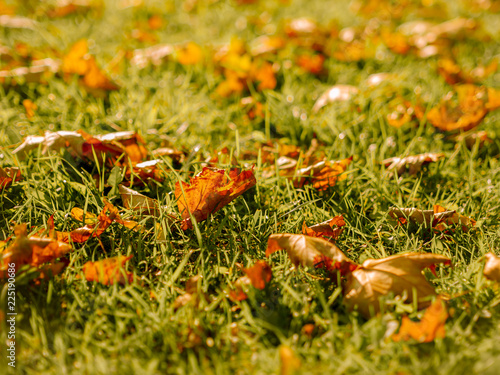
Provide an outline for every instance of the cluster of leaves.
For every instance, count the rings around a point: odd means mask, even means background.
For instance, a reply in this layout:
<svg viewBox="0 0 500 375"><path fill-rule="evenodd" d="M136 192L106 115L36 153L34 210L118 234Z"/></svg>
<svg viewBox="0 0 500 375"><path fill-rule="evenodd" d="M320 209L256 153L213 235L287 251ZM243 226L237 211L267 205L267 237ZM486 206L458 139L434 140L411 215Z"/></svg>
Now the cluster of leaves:
<svg viewBox="0 0 500 375"><path fill-rule="evenodd" d="M206 365L207 358L246 358L256 344L266 349L278 346L281 373L288 374L308 365L308 355L319 342L335 343L328 355L346 350L362 350L384 362L383 346L430 357L424 344L438 340L451 349L450 329L454 335L498 313L500 260L495 253L497 226L498 131L497 36L488 21L499 13L494 2L472 1L456 11L441 1L354 0L343 11L355 20L301 17L302 7L286 1L184 1L178 10L138 1L76 1L9 4L0 0L0 22L5 29L6 45L0 47L0 82L4 123L0 172L1 205L0 282L6 282L9 264L15 263L19 299L36 299L47 290L49 307L56 287L58 308L76 332L90 332L90 317L97 317L96 342L112 340L108 322L126 339L144 334L151 352L166 353L162 361L151 360L150 367L162 372L169 362ZM191 31L179 38L169 36L208 13L216 17L223 9L234 13L233 23L220 39ZM88 30L57 42L57 28L81 22L103 23L119 14L127 30L110 38ZM39 305L20 313L19 322L36 321ZM50 344L71 349L73 338L55 335ZM93 301L108 298L98 309L82 301L82 294ZM406 353L395 371L406 372ZM483 54L475 59L468 49L480 47ZM29 42L38 29L46 37ZM367 369L355 361L344 368ZM341 339L354 348L339 349ZM138 320L150 325L140 332ZM220 18L215 29L225 30ZM249 362L249 372L259 366ZM111 357L121 350L110 348Z"/></svg>

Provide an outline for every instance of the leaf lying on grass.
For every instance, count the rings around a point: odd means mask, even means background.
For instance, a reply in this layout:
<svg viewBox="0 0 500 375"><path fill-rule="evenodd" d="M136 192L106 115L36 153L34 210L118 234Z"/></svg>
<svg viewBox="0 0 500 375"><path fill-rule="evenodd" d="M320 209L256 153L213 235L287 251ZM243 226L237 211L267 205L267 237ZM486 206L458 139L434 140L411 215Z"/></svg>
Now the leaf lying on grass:
<svg viewBox="0 0 500 375"><path fill-rule="evenodd" d="M183 219L182 226L183 230L191 229L193 225L191 221L190 213L197 222L207 219L209 214L216 212L256 184L256 180L252 170L245 170L240 173L235 169L231 170L227 177L224 170L205 167L200 173L190 180L191 183L177 182L175 186L175 195L180 213Z"/></svg>
<svg viewBox="0 0 500 375"><path fill-rule="evenodd" d="M302 233L309 236L316 237L322 237L326 239L337 239L344 230L345 222L342 215L340 215L333 218L318 224L308 227L304 221L302 228Z"/></svg>
<svg viewBox="0 0 500 375"><path fill-rule="evenodd" d="M484 267L483 273L485 277L491 280L498 282L500 282L500 258L496 256L493 252L488 252L490 253L485 254L486 261Z"/></svg>
<svg viewBox="0 0 500 375"><path fill-rule="evenodd" d="M13 181L18 181L21 177L21 172L19 168L15 167L8 167L4 168L0 167L0 189L3 189L8 187L11 185Z"/></svg>
<svg viewBox="0 0 500 375"><path fill-rule="evenodd" d="M72 250L72 246L66 243L49 238L31 237L27 237L27 228L26 224L16 225L14 231L16 238L14 242L9 246L4 248L1 254L2 258L0 262L0 278L7 278L9 264L14 264L16 272L24 265L30 265L37 268L45 263L51 262L65 255ZM59 272L65 267L60 265L53 265L52 271L56 274L56 271ZM50 271L47 267L46 272Z"/></svg>
<svg viewBox="0 0 500 375"><path fill-rule="evenodd" d="M436 162L444 157L444 154L440 153L426 153L422 154L411 156L400 158L402 157L396 157L385 159L382 163L387 167L387 171L396 171L399 176L406 172L407 168L410 175L414 175L418 173L421 169L423 165L428 164L432 162Z"/></svg>
<svg viewBox="0 0 500 375"><path fill-rule="evenodd" d="M428 306L428 297L436 295L434 289L425 278L421 272L426 268L433 267L437 264L451 264L450 259L444 256L434 254L414 253L400 254L377 260L373 259L366 260L361 266L350 261L341 250L331 243L323 239L301 235L287 234L274 234L269 237L266 256L282 249L286 250L292 262L297 265L327 269L329 271L339 270L345 278L343 285L344 303L351 309L357 307L361 314L367 318L371 317L371 312L376 313L380 310L379 298L390 293L401 295L405 293L409 296L406 302L412 302L414 290L417 294L417 304L420 309Z"/></svg>
<svg viewBox="0 0 500 375"><path fill-rule="evenodd" d="M398 333L391 336L392 340L396 342L403 341L407 341L411 339L415 340L420 343L425 343L434 341L437 338L444 338L446 333L445 330L445 323L448 317L448 314L444 302L438 297L425 311L421 321L417 322L412 321L406 316L402 317L402 322Z"/></svg>
<svg viewBox="0 0 500 375"><path fill-rule="evenodd" d="M100 260L95 262L89 261L84 264L83 269L84 275L87 281L92 281L101 283L107 285L118 283L123 285L128 283L132 283L134 279L133 273L125 271L123 267L125 263L133 257L133 255L128 256L121 256Z"/></svg>
<svg viewBox="0 0 500 375"><path fill-rule="evenodd" d="M391 207L388 212L390 217L397 220L400 224L405 224L408 220L415 223L422 224L440 231L446 230L448 226L452 226L460 224L464 232L467 232L470 227L475 225L476 221L472 219L460 214L455 211L447 210L443 207L436 204L432 210L422 210L415 208L403 208Z"/></svg>

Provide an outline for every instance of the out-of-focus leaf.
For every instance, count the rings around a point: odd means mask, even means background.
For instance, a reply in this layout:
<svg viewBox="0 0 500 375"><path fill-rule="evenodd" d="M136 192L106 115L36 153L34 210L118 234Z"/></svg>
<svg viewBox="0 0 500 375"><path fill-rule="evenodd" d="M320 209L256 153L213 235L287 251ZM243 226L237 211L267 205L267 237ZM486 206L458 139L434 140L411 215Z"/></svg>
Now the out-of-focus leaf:
<svg viewBox="0 0 500 375"><path fill-rule="evenodd" d="M293 375L297 373L301 366L301 362L299 358L295 355L293 351L289 346L285 345L281 345L279 348L280 362L280 375Z"/></svg>
<svg viewBox="0 0 500 375"><path fill-rule="evenodd" d="M251 283L255 288L260 290L264 289L266 284L271 280L272 276L272 271L270 266L264 261L257 261L254 266L244 269L243 270L246 275L250 279Z"/></svg>
<svg viewBox="0 0 500 375"><path fill-rule="evenodd" d="M444 302L438 297L425 311L421 321L417 322L412 321L406 316L403 317L399 332L391 337L393 341L397 342L402 341L407 341L411 339L415 340L420 343L432 342L437 338L444 338L446 334L445 329L445 325L448 315Z"/></svg>
<svg viewBox="0 0 500 375"><path fill-rule="evenodd" d="M406 172L407 168L410 175L414 175L418 173L423 165L428 164L432 162L436 162L441 159L444 158L444 154L440 153L425 153L412 156L402 157L396 157L385 159L382 163L387 167L387 171L396 171L399 176Z"/></svg>
<svg viewBox="0 0 500 375"><path fill-rule="evenodd" d="M17 181L21 179L21 172L19 168L17 167L8 167L4 168L0 167L0 190L9 187L12 183L13 181Z"/></svg>
<svg viewBox="0 0 500 375"><path fill-rule="evenodd" d="M312 113L316 113L322 108L328 104L336 102L343 102L351 100L353 97L359 93L359 89L356 86L339 84L334 86L333 86L320 96L318 100L315 103L312 109Z"/></svg>
<svg viewBox="0 0 500 375"><path fill-rule="evenodd" d="M133 255L128 256L120 256L101 260L94 262L89 261L84 264L83 269L85 279L88 281L98 282L105 285L109 285L117 283L122 284L132 283L134 279L132 272L128 272L124 270L125 263L131 259Z"/></svg>
<svg viewBox="0 0 500 375"><path fill-rule="evenodd" d="M500 258L496 256L493 252L488 252L490 253L485 254L486 261L485 263L483 272L485 277L491 280L493 280L497 282L500 282Z"/></svg>

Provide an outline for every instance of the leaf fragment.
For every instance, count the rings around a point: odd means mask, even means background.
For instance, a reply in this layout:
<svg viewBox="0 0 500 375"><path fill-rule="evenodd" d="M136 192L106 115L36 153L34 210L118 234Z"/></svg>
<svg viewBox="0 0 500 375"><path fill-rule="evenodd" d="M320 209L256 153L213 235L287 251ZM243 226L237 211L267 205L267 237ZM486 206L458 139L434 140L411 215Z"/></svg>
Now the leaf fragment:
<svg viewBox="0 0 500 375"><path fill-rule="evenodd" d="M485 277L491 280L498 282L500 282L500 257L496 256L493 252L488 252L490 253L485 254L486 261L484 267L483 273Z"/></svg>
<svg viewBox="0 0 500 375"><path fill-rule="evenodd" d="M124 264L131 259L133 255L127 256L120 256L101 260L93 262L91 261L85 263L83 267L84 275L87 281L98 282L105 285L111 285L117 283L122 285L133 282L134 277L132 272L128 272L123 269Z"/></svg>

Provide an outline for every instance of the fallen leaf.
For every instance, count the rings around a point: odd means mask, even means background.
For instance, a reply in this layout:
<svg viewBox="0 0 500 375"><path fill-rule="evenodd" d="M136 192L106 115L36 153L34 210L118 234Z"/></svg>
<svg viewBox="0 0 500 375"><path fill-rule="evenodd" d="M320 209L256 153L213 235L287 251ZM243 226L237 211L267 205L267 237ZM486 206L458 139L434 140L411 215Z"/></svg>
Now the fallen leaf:
<svg viewBox="0 0 500 375"><path fill-rule="evenodd" d="M425 153L412 156L402 157L396 157L385 159L382 163L387 167L387 171L396 171L399 177L408 170L409 175L415 175L420 171L422 166L428 164L432 162L436 162L445 157L443 153Z"/></svg>
<svg viewBox="0 0 500 375"><path fill-rule="evenodd" d="M134 256L132 255L128 256L120 256L101 260L94 262L90 261L85 263L83 267L84 276L87 281L99 282L105 285L111 285L116 283L123 284L132 283L134 278L133 273L125 271L123 268L124 264Z"/></svg>
<svg viewBox="0 0 500 375"><path fill-rule="evenodd" d="M407 341L413 339L420 343L426 343L434 341L437 338L444 338L446 334L445 329L445 325L448 315L444 302L438 297L425 311L421 321L417 322L412 321L406 316L403 317L399 332L391 337L394 342Z"/></svg>
<svg viewBox="0 0 500 375"><path fill-rule="evenodd" d="M235 169L231 170L227 177L224 170L205 167L199 174L192 178L189 183L177 182L175 186L175 195L180 213L183 219L182 226L183 230L192 229L191 214L197 222L207 219L209 214L216 212L256 184L256 180L252 170L245 170L240 173Z"/></svg>
<svg viewBox="0 0 500 375"><path fill-rule="evenodd" d="M30 99L24 99L22 103L25 108L27 118L30 119L35 116L35 112L37 109L37 105L33 103Z"/></svg>
<svg viewBox="0 0 500 375"><path fill-rule="evenodd" d="M72 250L71 246L65 243L49 238L42 238L34 236L30 237L27 236L27 227L25 224L15 226L14 232L16 239L10 246L4 247L1 253L0 268L0 278L8 278L8 265L14 262L16 273L23 265L30 265L33 267L38 267L45 263L50 262L65 255Z"/></svg>
<svg viewBox="0 0 500 375"><path fill-rule="evenodd" d="M301 368L301 363L300 359L296 357L293 351L289 346L285 345L280 345L279 349L280 363L280 375L292 375L296 373Z"/></svg>
<svg viewBox="0 0 500 375"><path fill-rule="evenodd" d="M350 85L343 85L339 84L332 87L322 94L317 100L314 105L312 109L312 113L317 113L320 109L324 107L328 104L336 102L345 102L350 100L359 93L359 89L357 87Z"/></svg>
<svg viewBox="0 0 500 375"><path fill-rule="evenodd" d="M325 237L325 239L337 239L344 230L345 222L343 217L344 216L340 215L333 218L318 224L316 224L310 227L307 227L305 222L303 223L302 232L303 234L314 237Z"/></svg>
<svg viewBox="0 0 500 375"><path fill-rule="evenodd" d="M393 292L396 296L406 293L408 297L406 302L412 302L414 293L416 291L418 309L424 308L429 305L428 297L435 295L434 287L427 281L422 272L426 268L440 264L451 264L450 258L441 255L420 253L406 253L392 256L378 260L368 259L360 266L346 276L346 281L343 287L344 295L344 303L351 309L357 308L360 313L366 318L370 318L372 310L376 314L380 309L379 298Z"/></svg>
<svg viewBox="0 0 500 375"><path fill-rule="evenodd" d="M177 49L177 59L180 64L185 65L195 65L199 63L203 60L203 51L199 45L193 42L190 42L185 45Z"/></svg>
<svg viewBox="0 0 500 375"><path fill-rule="evenodd" d="M296 266L300 265L309 267L313 267L325 257L336 262L351 262L338 247L330 242L320 238L305 235L287 234L273 234L269 237L266 252L266 257L277 251L285 249L292 263Z"/></svg>
<svg viewBox="0 0 500 375"><path fill-rule="evenodd" d="M491 280L498 282L500 282L500 258L496 256L493 252L488 252L490 253L485 254L486 261L484 267L483 273L485 277Z"/></svg>
<svg viewBox="0 0 500 375"><path fill-rule="evenodd" d="M19 168L17 167L8 167L4 168L0 167L0 190L3 189L7 188L13 183L11 182L17 181L21 179L21 172Z"/></svg>
<svg viewBox="0 0 500 375"><path fill-rule="evenodd" d="M272 271L270 266L264 261L257 261L254 266L242 270L245 271L244 272L250 280L252 285L257 289L262 290L264 289L266 284L271 280L272 276Z"/></svg>
<svg viewBox="0 0 500 375"><path fill-rule="evenodd" d="M448 210L436 204L432 210L422 210L415 208L403 208L391 207L388 212L391 217L404 224L408 220L415 223L424 224L429 227L442 231L446 230L446 226L451 226L459 224L462 226L463 231L468 231L468 228L475 225L475 220L462 215L453 210Z"/></svg>
<svg viewBox="0 0 500 375"><path fill-rule="evenodd" d="M160 216L160 207L158 201L145 196L139 193L120 184L119 186L119 192L121 196L124 207L136 211L140 214L152 215L156 217Z"/></svg>

